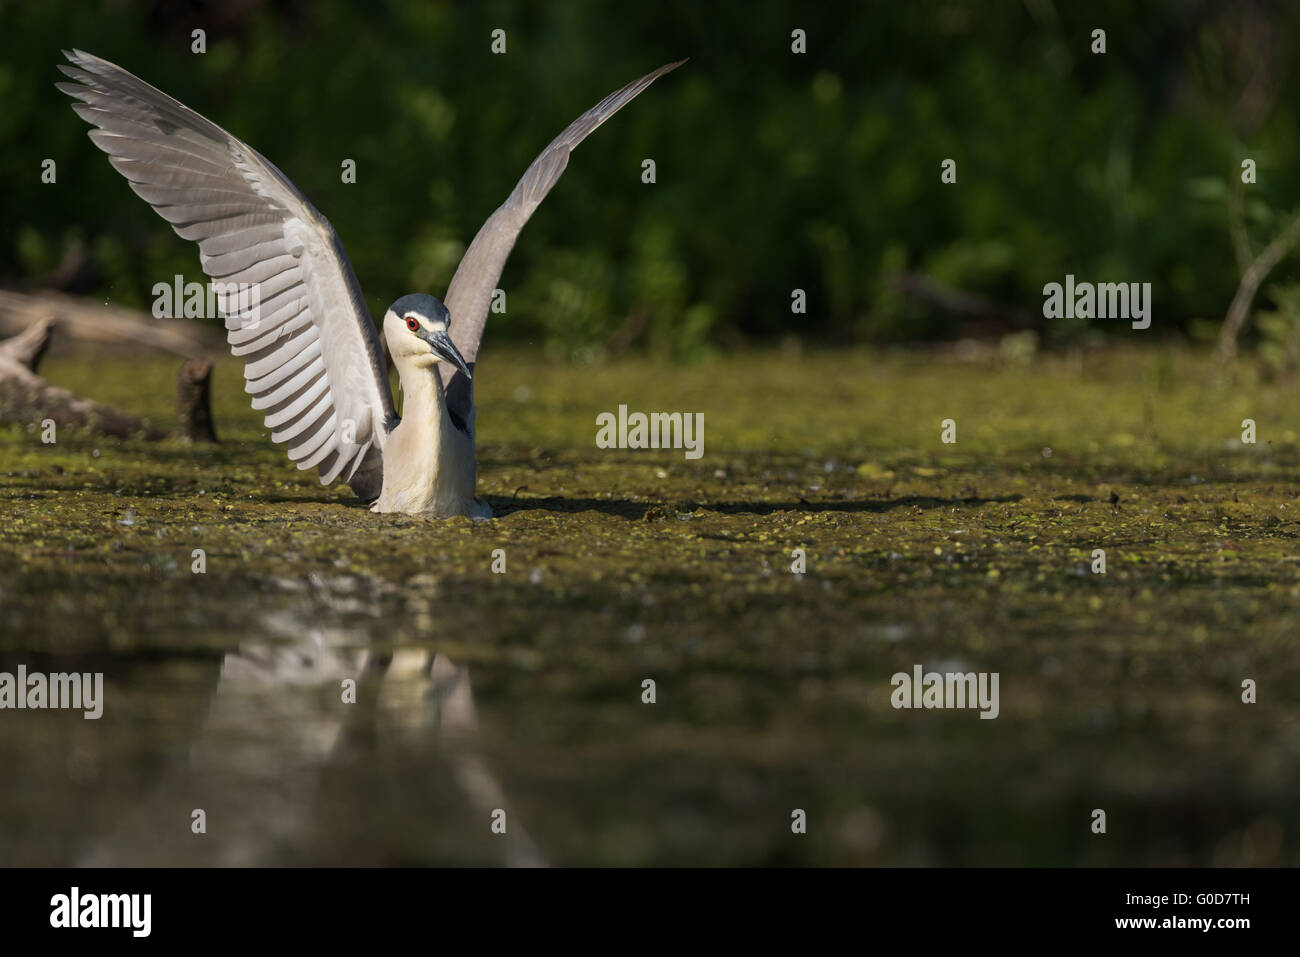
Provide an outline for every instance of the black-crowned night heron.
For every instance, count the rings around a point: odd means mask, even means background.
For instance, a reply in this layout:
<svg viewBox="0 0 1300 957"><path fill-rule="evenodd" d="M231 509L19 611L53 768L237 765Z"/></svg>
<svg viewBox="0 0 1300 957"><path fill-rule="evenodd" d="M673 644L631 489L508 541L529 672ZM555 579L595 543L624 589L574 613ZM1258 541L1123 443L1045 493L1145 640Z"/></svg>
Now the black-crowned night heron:
<svg viewBox="0 0 1300 957"><path fill-rule="evenodd" d="M342 477L377 512L487 516L491 509L476 501L475 408L471 379L490 304L501 272L520 231L566 168L570 152L588 135L658 78L686 61L665 65L605 98L571 124L534 160L505 202L485 222L466 251L448 287L445 305L429 294L400 297L384 314L383 331L403 391L403 417L396 414L381 346L344 248L330 224L277 167L231 134L120 67L81 51L64 52L72 65L59 68L76 82L56 85L78 101L73 110L97 128L88 134L137 192L184 238L197 241L204 273L230 290L257 286L254 320L225 304L227 335L233 354L244 358L246 385L275 442L286 444L289 457L302 469L317 467L323 485Z"/></svg>

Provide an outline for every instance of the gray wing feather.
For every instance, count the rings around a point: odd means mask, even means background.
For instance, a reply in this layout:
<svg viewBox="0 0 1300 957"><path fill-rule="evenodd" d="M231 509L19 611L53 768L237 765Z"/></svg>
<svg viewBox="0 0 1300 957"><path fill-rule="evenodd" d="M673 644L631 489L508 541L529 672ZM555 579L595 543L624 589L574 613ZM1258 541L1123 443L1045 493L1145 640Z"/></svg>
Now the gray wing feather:
<svg viewBox="0 0 1300 957"><path fill-rule="evenodd" d="M491 299L509 254L522 228L564 172L571 152L586 137L657 79L687 62L683 60L665 65L608 96L573 122L530 165L508 198L481 227L461 261L451 281L444 301L451 315L450 335L472 370L478 353ZM472 429L472 389L470 380L448 363L439 363L451 411Z"/></svg>
<svg viewBox="0 0 1300 957"><path fill-rule="evenodd" d="M56 85L78 102L72 108L95 128L88 134L134 191L171 224L178 236L198 242L203 270L213 281L258 285L261 306L254 323L235 314L237 303L220 295L232 354L244 358L246 387L276 442L286 444L289 457L302 469L317 467L323 485L343 475L364 498L378 495L379 459L387 427L396 419L381 346L344 249L330 224L271 162L215 124L116 65L80 51L64 52L72 65L58 68L76 82Z"/></svg>

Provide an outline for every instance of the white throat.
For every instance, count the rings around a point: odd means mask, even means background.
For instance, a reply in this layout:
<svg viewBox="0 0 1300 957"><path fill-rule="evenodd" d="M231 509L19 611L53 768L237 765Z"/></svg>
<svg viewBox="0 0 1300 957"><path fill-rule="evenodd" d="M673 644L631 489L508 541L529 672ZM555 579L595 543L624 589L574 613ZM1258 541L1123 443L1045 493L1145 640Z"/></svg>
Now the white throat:
<svg viewBox="0 0 1300 957"><path fill-rule="evenodd" d="M383 484L379 500L371 507L374 511L434 515L442 518L457 515L481 516L487 508L475 502L476 466L473 441L467 434L457 429L451 420L437 363L429 357L394 356L394 362L399 374L403 400L400 424L387 436L383 452Z"/></svg>

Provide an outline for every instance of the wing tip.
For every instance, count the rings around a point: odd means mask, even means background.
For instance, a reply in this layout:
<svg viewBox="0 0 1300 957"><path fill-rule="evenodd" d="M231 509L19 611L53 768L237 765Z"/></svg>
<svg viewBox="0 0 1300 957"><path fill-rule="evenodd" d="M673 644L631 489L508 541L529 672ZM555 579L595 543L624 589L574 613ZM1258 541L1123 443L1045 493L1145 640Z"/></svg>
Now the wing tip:
<svg viewBox="0 0 1300 957"><path fill-rule="evenodd" d="M660 77L665 75L675 70L688 62L691 57L687 57L676 61L664 64L645 78L648 82L652 82Z"/></svg>
<svg viewBox="0 0 1300 957"><path fill-rule="evenodd" d="M61 51L63 55L70 63L83 68L87 68L92 64L98 62L103 62L99 58L79 49L74 47L70 50L65 48Z"/></svg>

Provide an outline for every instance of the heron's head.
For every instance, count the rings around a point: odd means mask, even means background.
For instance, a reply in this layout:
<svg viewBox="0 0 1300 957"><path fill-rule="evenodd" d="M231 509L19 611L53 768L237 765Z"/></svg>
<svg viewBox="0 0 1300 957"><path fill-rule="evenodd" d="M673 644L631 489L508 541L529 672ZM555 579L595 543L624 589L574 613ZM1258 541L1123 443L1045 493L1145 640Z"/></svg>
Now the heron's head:
<svg viewBox="0 0 1300 957"><path fill-rule="evenodd" d="M413 365L419 368L430 368L438 362L447 361L470 377L468 365L449 336L450 315L445 305L433 296L422 294L412 294L400 298L386 311L383 324L386 341L394 361Z"/></svg>

